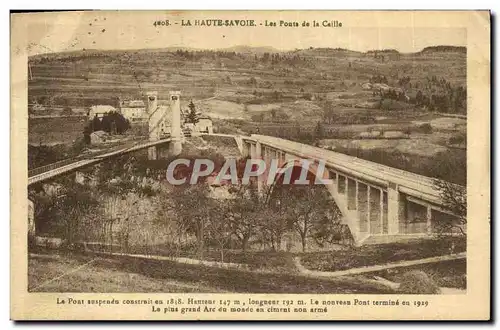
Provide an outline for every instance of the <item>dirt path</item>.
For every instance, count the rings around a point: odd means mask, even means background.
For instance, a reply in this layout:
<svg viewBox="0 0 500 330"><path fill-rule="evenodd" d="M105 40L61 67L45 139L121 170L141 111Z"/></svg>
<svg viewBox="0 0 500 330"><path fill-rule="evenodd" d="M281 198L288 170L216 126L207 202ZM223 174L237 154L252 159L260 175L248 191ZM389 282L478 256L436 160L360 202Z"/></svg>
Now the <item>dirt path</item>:
<svg viewBox="0 0 500 330"><path fill-rule="evenodd" d="M92 252L99 255L116 256L121 256L137 258L144 259L164 261L171 261L183 264L201 265L205 266L232 269L249 270L249 266L245 264L234 263L211 261L203 260L181 257L176 257L153 255L133 254L113 252Z"/></svg>
<svg viewBox="0 0 500 330"><path fill-rule="evenodd" d="M448 255L415 260L403 261L378 265L368 266L343 270L329 272L310 270L304 267L301 263L299 257L295 257L294 260L295 265L300 273L319 277L333 277L351 275L356 275L365 273L376 272L388 269L403 267L406 267L436 262L447 261L466 258L466 251L461 253Z"/></svg>

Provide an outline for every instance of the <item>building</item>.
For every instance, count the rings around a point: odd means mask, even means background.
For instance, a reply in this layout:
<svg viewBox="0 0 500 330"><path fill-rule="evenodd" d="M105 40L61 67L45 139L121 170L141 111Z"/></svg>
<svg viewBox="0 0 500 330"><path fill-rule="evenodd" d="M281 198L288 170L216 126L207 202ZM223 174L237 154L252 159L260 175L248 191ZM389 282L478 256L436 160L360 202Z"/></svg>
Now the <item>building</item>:
<svg viewBox="0 0 500 330"><path fill-rule="evenodd" d="M195 126L197 131L201 133L207 133L212 134L213 132L213 124L211 118L207 117L199 117L199 121L198 122Z"/></svg>
<svg viewBox="0 0 500 330"><path fill-rule="evenodd" d="M148 116L145 104L143 100L133 100L129 101L125 101L121 103L120 110L121 114L132 123L135 122L140 122L148 120Z"/></svg>
<svg viewBox="0 0 500 330"><path fill-rule="evenodd" d="M115 107L108 105L95 105L90 108L89 114L88 116L91 121L97 114L98 119L99 118L101 118L106 114L110 112L117 112L117 110Z"/></svg>
<svg viewBox="0 0 500 330"><path fill-rule="evenodd" d="M28 105L29 109L33 112L44 112L48 110L45 106L41 104L36 103L34 104L30 104Z"/></svg>
<svg viewBox="0 0 500 330"><path fill-rule="evenodd" d="M195 124L191 123L184 123L183 125L183 129L185 136L188 132L189 134L194 133L194 134L201 133L206 133L211 134L213 133L213 129L212 120L208 117L199 117L198 119L198 123Z"/></svg>

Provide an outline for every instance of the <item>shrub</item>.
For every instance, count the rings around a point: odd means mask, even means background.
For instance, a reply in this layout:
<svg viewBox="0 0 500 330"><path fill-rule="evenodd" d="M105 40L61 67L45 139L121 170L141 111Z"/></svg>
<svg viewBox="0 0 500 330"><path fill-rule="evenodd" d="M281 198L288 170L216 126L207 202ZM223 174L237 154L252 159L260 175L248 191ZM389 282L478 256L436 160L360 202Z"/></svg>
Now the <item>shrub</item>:
<svg viewBox="0 0 500 330"><path fill-rule="evenodd" d="M467 285L467 279L466 274L460 274L462 275L449 276L445 276L440 278L439 281L440 285L444 287L451 288L455 288L466 289Z"/></svg>
<svg viewBox="0 0 500 330"><path fill-rule="evenodd" d="M398 291L403 294L439 294L440 290L437 284L423 271L414 270L405 273L401 276L400 283L401 283Z"/></svg>
<svg viewBox="0 0 500 330"><path fill-rule="evenodd" d="M380 105L380 109L388 111L403 110L409 109L412 106L408 104L401 101L398 101L390 99L383 99Z"/></svg>
<svg viewBox="0 0 500 330"><path fill-rule="evenodd" d="M457 133L459 134L454 134L453 136L449 138L448 143L451 145L457 145L466 144L467 142L467 138L465 133Z"/></svg>
<svg viewBox="0 0 500 330"><path fill-rule="evenodd" d="M431 125L429 124L431 123L424 123L417 126L417 131L421 133L428 134L432 133L433 130Z"/></svg>

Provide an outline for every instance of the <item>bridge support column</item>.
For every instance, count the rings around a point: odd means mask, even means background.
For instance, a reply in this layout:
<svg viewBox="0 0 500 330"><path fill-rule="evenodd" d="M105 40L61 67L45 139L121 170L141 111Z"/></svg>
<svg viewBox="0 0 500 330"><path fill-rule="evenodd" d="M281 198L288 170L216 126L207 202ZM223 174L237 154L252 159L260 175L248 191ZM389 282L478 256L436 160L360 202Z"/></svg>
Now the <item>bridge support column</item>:
<svg viewBox="0 0 500 330"><path fill-rule="evenodd" d="M370 194L371 192L371 188L368 184L367 187L367 231L370 235L371 231L371 198Z"/></svg>
<svg viewBox="0 0 500 330"><path fill-rule="evenodd" d="M147 110L149 118L149 128L148 132L150 141L155 141L159 139L158 130L158 120L157 122L158 114L158 94L155 90L151 92L147 92ZM148 149L148 160L156 160L157 156L156 147L154 146L149 148Z"/></svg>
<svg viewBox="0 0 500 330"><path fill-rule="evenodd" d="M388 234L396 234L399 232L400 212L400 194L397 185L390 183L388 189L388 193L387 197L388 203L388 210L387 208L388 216Z"/></svg>
<svg viewBox="0 0 500 330"><path fill-rule="evenodd" d="M34 206L35 208L34 202L28 199L28 237L29 241L30 241L35 238L36 232L36 226L34 216Z"/></svg>
<svg viewBox="0 0 500 330"><path fill-rule="evenodd" d="M262 159L262 147L260 142L256 142L255 149L255 157L252 158L258 159ZM262 193L263 189L263 177L261 176L260 175L257 179L257 189L259 194Z"/></svg>
<svg viewBox="0 0 500 330"><path fill-rule="evenodd" d="M248 146L245 141L242 141L244 140L240 138L242 137L235 137L235 139L240 139L241 141L241 148L240 153L242 158L247 158L245 157L249 156L248 151Z"/></svg>
<svg viewBox="0 0 500 330"><path fill-rule="evenodd" d="M157 151L155 146L151 147L149 147L148 150L148 159L151 160L156 160L158 158L157 155Z"/></svg>
<svg viewBox="0 0 500 330"><path fill-rule="evenodd" d="M356 180L355 183L355 211L356 209L359 213L359 181Z"/></svg>
<svg viewBox="0 0 500 330"><path fill-rule="evenodd" d="M379 189L380 198L379 202L380 214L380 223L381 233L385 233L384 228L384 191L381 189Z"/></svg>
<svg viewBox="0 0 500 330"><path fill-rule="evenodd" d="M427 234L432 234L432 208L429 206L427 206L426 223Z"/></svg>

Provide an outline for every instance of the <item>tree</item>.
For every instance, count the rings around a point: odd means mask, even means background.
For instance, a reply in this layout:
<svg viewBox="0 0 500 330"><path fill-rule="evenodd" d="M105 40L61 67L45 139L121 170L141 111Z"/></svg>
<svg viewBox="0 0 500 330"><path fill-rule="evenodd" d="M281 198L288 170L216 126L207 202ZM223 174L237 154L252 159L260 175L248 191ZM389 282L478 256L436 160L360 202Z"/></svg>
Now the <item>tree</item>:
<svg viewBox="0 0 500 330"><path fill-rule="evenodd" d="M216 200L211 203L209 210L210 213L208 219L206 230L209 242L215 242L220 252L220 256L221 262L224 262L224 250L225 248L231 240L231 235L232 231L231 224L227 216L228 207L226 204Z"/></svg>
<svg viewBox="0 0 500 330"><path fill-rule="evenodd" d="M109 133L113 133L122 134L130 128L130 122L121 114L117 112L107 112L100 120L96 114L92 122L92 127L93 131L102 130Z"/></svg>
<svg viewBox="0 0 500 330"><path fill-rule="evenodd" d="M83 132L84 138L84 143L88 145L89 144L91 143L90 135L92 132L92 126L91 128L92 123L87 123L89 124L85 125Z"/></svg>
<svg viewBox="0 0 500 330"><path fill-rule="evenodd" d="M329 124L333 124L335 122L336 116L335 110L333 105L332 102L326 102L323 109L323 120Z"/></svg>
<svg viewBox="0 0 500 330"><path fill-rule="evenodd" d="M230 192L234 197L229 203L228 207L227 218L230 224L231 232L234 237L239 241L243 251L246 251L249 242L252 236L256 234L260 225L260 215L262 211L266 206L262 198L260 198L257 188L252 184L247 185L239 185L231 189Z"/></svg>
<svg viewBox="0 0 500 330"><path fill-rule="evenodd" d="M111 122L113 123L112 126L116 131L117 134L122 134L127 130L130 128L130 122L121 114L117 112L113 112L110 114Z"/></svg>
<svg viewBox="0 0 500 330"><path fill-rule="evenodd" d="M96 113L94 117L92 120L91 124L92 132L96 131L100 131L101 129L101 121L98 117Z"/></svg>
<svg viewBox="0 0 500 330"><path fill-rule="evenodd" d="M440 234L448 234L456 227L462 235L466 236L465 227L467 223L467 194L466 187L435 178L434 183L435 188L439 191L441 199L445 208L455 215L457 217L450 217L436 218L437 224L436 222L437 228Z"/></svg>
<svg viewBox="0 0 500 330"><path fill-rule="evenodd" d="M187 115L187 119L186 122L188 123L197 124L199 121L199 114L196 109L195 105L192 100L188 105L189 111Z"/></svg>
<svg viewBox="0 0 500 330"><path fill-rule="evenodd" d="M323 225L324 220L328 218L330 210L333 208L328 191L322 186L308 185L304 186L284 185L274 188L280 190L277 195L280 200L280 207L285 210L288 227L294 230L301 238L302 251L306 253L307 245L307 239L314 234L317 235L331 229Z"/></svg>
<svg viewBox="0 0 500 330"><path fill-rule="evenodd" d="M260 113L252 115L251 118L251 120L255 122L259 122L262 123L264 121L265 117L264 113L260 112Z"/></svg>
<svg viewBox="0 0 500 330"><path fill-rule="evenodd" d="M61 114L65 116L72 115L73 113L73 109L72 111L71 107L67 106L65 107L64 108Z"/></svg>
<svg viewBox="0 0 500 330"><path fill-rule="evenodd" d="M261 223L261 227L262 233L265 239L269 241L273 250L281 250L282 240L284 235L290 228L290 224L289 217L290 217L288 205L283 202L286 197L284 189L281 189L282 186L277 183L274 188L270 187L269 188L265 195L268 202L268 207L262 210L261 215L268 220Z"/></svg>
<svg viewBox="0 0 500 330"><path fill-rule="evenodd" d="M77 184L71 179L64 178L61 184L62 188L61 191L54 195L49 195L42 191L31 195L32 200L34 201L36 213L35 218L39 226L42 231L49 231L53 234L59 234L65 241L69 247L78 240L86 238L89 231L97 229L96 227L102 224L98 215L99 202L91 188ZM88 217L90 221L84 221Z"/></svg>
<svg viewBox="0 0 500 330"><path fill-rule="evenodd" d="M176 186L173 193L168 197L173 203L171 206L177 215L177 224L186 234L192 234L196 237L198 254L199 259L203 260L204 249L205 245L206 231L210 218L213 214L214 205L215 201L208 196L209 192L209 188L207 184L196 184L198 185Z"/></svg>
<svg viewBox="0 0 500 330"><path fill-rule="evenodd" d="M277 110L276 109L272 109L271 112L272 121L275 121L277 113Z"/></svg>
<svg viewBox="0 0 500 330"><path fill-rule="evenodd" d="M111 130L111 119L109 115L107 114L105 114L102 118L100 124L100 130L102 130L106 132L110 132Z"/></svg>
<svg viewBox="0 0 500 330"><path fill-rule="evenodd" d="M323 124L319 121L318 121L316 126L315 129L315 139L320 139L324 138L325 133L324 130Z"/></svg>

